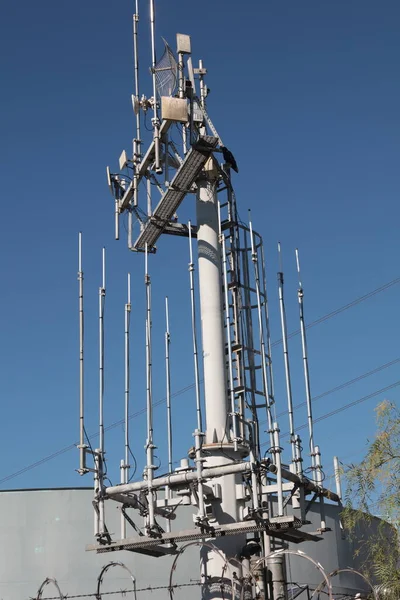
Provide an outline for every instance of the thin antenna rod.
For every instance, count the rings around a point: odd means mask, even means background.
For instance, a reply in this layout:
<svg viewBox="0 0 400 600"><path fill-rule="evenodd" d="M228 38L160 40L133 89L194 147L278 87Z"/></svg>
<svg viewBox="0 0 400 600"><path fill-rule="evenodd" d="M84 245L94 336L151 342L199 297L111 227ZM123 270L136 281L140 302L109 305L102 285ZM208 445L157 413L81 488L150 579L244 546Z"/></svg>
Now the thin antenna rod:
<svg viewBox="0 0 400 600"><path fill-rule="evenodd" d="M120 214L119 210L120 202L118 198L118 196L115 200L114 221L114 232L115 240L119 241L119 220Z"/></svg>
<svg viewBox="0 0 400 600"><path fill-rule="evenodd" d="M169 317L168 299L166 296L165 301L166 331L165 329L165 358L166 380L167 419L167 432L168 454L168 472L172 473L173 458L172 451L172 424L171 401L170 376L170 340ZM170 487L168 484L165 488L165 497L168 501L172 496ZM169 519L166 519L166 531L171 532L171 523Z"/></svg>
<svg viewBox="0 0 400 600"><path fill-rule="evenodd" d="M138 102L140 98L139 93L139 68L138 45L138 34L139 12L139 4L138 0L136 0L135 7L135 13L133 16L133 35L134 57L134 73L135 95ZM140 110L137 110L136 119L136 136L134 148L134 154L133 159L135 163L140 162L141 144L140 119Z"/></svg>
<svg viewBox="0 0 400 600"><path fill-rule="evenodd" d="M274 447L273 423L271 409L271 398L270 383L267 374L266 351L264 337L262 314L261 309L261 305L260 282L257 251L255 247L254 234L251 220L249 220L249 224L251 247L251 255L254 268L254 274L256 287L257 307L258 311L259 333L262 367L263 388L266 404L266 408L271 447Z"/></svg>
<svg viewBox="0 0 400 600"><path fill-rule="evenodd" d="M269 320L268 298L267 291L266 266L265 261L264 248L262 243L260 247L262 266L262 290L264 301L264 316L266 328L266 334L268 359L268 368L270 385L271 403L273 403L273 410L275 421L276 419L276 412L275 399L274 382L272 362L272 351L271 334Z"/></svg>
<svg viewBox="0 0 400 600"><path fill-rule="evenodd" d="M150 177L148 177L146 181L147 201L147 214L149 218L152 216L152 187Z"/></svg>
<svg viewBox="0 0 400 600"><path fill-rule="evenodd" d="M229 389L231 405L231 412L233 435L234 450L237 451L239 438L238 431L238 412L236 408L235 393L234 388L233 363L232 353L231 334L230 311L228 291L227 262L227 258L225 236L222 232L221 223L221 209L220 202L218 202L219 237L222 248L223 278L225 309L225 321L227 344L228 358Z"/></svg>
<svg viewBox="0 0 400 600"><path fill-rule="evenodd" d="M168 472L172 473L173 458L172 449L172 423L171 400L170 377L170 352L169 354L170 343L169 314L168 299L166 296L165 301L166 324L165 341L165 351L166 373L166 388L167 410L167 422L168 444Z"/></svg>
<svg viewBox="0 0 400 600"><path fill-rule="evenodd" d="M200 98L201 108L205 108L206 91L205 82L204 84L203 65L203 61L199 59L199 69L200 89Z"/></svg>
<svg viewBox="0 0 400 600"><path fill-rule="evenodd" d="M196 399L197 429L202 433L202 418L200 396L200 386L199 375L198 356L196 322L195 290L194 287L194 274L193 251L192 246L191 223L189 220L188 224L189 238L189 252L190 258L188 267L190 280L191 309L192 325L193 356L194 358L195 382Z"/></svg>
<svg viewBox="0 0 400 600"><path fill-rule="evenodd" d="M151 35L152 57L152 68L153 90L153 111L154 115L152 119L153 129L153 134L155 154L155 169L156 173L160 173L162 170L160 164L160 148L159 125L157 102L156 73L155 69L156 67L155 32L155 9L154 0L150 0L150 13Z"/></svg>
<svg viewBox="0 0 400 600"><path fill-rule="evenodd" d="M288 347L288 340L285 305L284 300L284 277L282 265L281 246L279 241L278 244L279 270L277 275L278 279L278 287L281 322L284 361L287 397L289 420L289 426L290 440L292 452L292 460L295 464L297 453L296 455L295 439L294 424L293 407L291 381L289 356Z"/></svg>
<svg viewBox="0 0 400 600"><path fill-rule="evenodd" d="M321 455L319 447L315 445L315 463L316 473L315 477L317 485L322 489L323 481L323 474L321 460ZM326 531L326 520L324 502L324 498L322 493L319 498L320 513L321 523L321 532Z"/></svg>
<svg viewBox="0 0 400 600"><path fill-rule="evenodd" d="M106 252L103 246L102 253L102 284L99 290L99 447L96 451L95 464L95 492L98 510L98 515L96 518L96 528L100 537L104 535L106 531L105 520L105 509L103 492L105 472L104 468L105 464L104 457L105 453L104 440L104 317L106 290Z"/></svg>
<svg viewBox="0 0 400 600"><path fill-rule="evenodd" d="M299 282L298 294L299 312L302 347L305 386L307 407L307 415L309 434L309 446L312 466L316 467L313 428L312 403L310 381L309 373L306 330L304 316L304 292L301 281L301 277L299 257L298 248L295 249L297 270Z"/></svg>
<svg viewBox="0 0 400 600"><path fill-rule="evenodd" d="M133 245L132 239L133 223L133 219L132 210L128 210L128 248L131 249L132 249Z"/></svg>
<svg viewBox="0 0 400 600"><path fill-rule="evenodd" d="M83 285L84 276L82 268L82 233L79 231L78 242L78 270L79 292L79 382L79 408L80 414L79 429L80 433L79 444L80 457L79 466L79 473L82 475L87 472L86 463L86 450L87 446L85 443L84 410L84 283Z"/></svg>
<svg viewBox="0 0 400 600"><path fill-rule="evenodd" d="M103 246L102 253L102 285L99 289L99 448L102 461L103 460L104 454L104 314L106 290L106 251Z"/></svg>
<svg viewBox="0 0 400 600"><path fill-rule="evenodd" d="M124 456L125 464L125 483L129 483L130 455L129 432L129 414L130 392L130 324L131 302L131 277L129 272L127 278L127 302L125 305L125 406L124 404L125 412L124 416L125 422L125 458Z"/></svg>
<svg viewBox="0 0 400 600"><path fill-rule="evenodd" d="M178 54L178 92L179 98L183 99L184 97L185 68L184 63L184 55L181 51ZM187 151L186 130L185 125L182 128L182 141L183 155L186 155Z"/></svg>
<svg viewBox="0 0 400 600"><path fill-rule="evenodd" d="M148 248L146 242L145 251L145 277L146 299L146 397L147 419L146 461L146 475L148 487L148 506L149 510L148 517L148 531L151 532L155 525L155 517L154 494L152 485L154 466L154 456L153 429L152 381L152 360L151 337L151 280L148 271Z"/></svg>
<svg viewBox="0 0 400 600"><path fill-rule="evenodd" d="M341 471L339 463L339 460L337 456L334 456L333 459L334 467L334 471L336 488L336 492L340 500L342 499L341 477Z"/></svg>
<svg viewBox="0 0 400 600"><path fill-rule="evenodd" d="M281 464L281 454L282 450L280 446L280 437L279 435L280 431L277 423L275 422L273 425L273 429L274 441L273 452L275 456L274 460L277 470L276 476L277 480L277 496L278 512L278 516L283 516L283 486Z"/></svg>
<svg viewBox="0 0 400 600"><path fill-rule="evenodd" d="M141 159L141 138L140 107L137 105L140 101L139 86L139 68L138 45L138 34L139 12L139 7L138 0L136 0L135 7L135 13L133 16L133 38L134 60L134 76L135 90L134 111L136 115L136 134L133 143L133 153L134 175L133 183L134 189L134 194L133 205L138 206L138 171Z"/></svg>

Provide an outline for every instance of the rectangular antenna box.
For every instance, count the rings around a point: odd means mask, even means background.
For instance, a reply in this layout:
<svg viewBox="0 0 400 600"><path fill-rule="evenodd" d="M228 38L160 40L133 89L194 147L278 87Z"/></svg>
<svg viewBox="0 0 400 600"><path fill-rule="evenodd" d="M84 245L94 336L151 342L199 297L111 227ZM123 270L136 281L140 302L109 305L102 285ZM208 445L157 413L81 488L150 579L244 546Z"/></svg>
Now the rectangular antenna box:
<svg viewBox="0 0 400 600"><path fill-rule="evenodd" d="M119 158L119 167L121 171L126 167L128 162L128 158L127 154L125 150L123 150Z"/></svg>
<svg viewBox="0 0 400 600"><path fill-rule="evenodd" d="M163 120L168 120L180 122L185 123L188 121L188 108L186 99L174 98L175 97L161 96L161 114Z"/></svg>
<svg viewBox="0 0 400 600"><path fill-rule="evenodd" d="M178 53L187 54L191 54L191 39L189 35L177 33L176 37L177 41L177 51Z"/></svg>

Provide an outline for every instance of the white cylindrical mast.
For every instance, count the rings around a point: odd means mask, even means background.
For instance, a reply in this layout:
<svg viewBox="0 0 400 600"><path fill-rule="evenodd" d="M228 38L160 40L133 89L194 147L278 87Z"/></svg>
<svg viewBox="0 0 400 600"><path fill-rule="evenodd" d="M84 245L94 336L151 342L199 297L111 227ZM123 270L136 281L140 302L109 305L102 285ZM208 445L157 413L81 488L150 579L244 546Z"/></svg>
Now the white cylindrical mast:
<svg viewBox="0 0 400 600"><path fill-rule="evenodd" d="M215 189L215 181L212 170L209 170L208 175L198 182L197 204L198 244L198 261L203 358L204 378L204 390L206 413L206 444L221 441L228 439L226 430L228 409L227 402L227 383L225 353L225 343L223 329L223 310L221 276L221 254L219 240L219 229L218 208ZM210 160L210 168L212 169L212 164Z"/></svg>
<svg viewBox="0 0 400 600"><path fill-rule="evenodd" d="M230 431L230 408L228 402L226 352L223 325L223 304L221 262L221 248L219 238L219 219L216 192L217 175L210 160L206 165L202 178L197 181L197 223L199 290L203 354L204 390L206 417L206 429L203 450L207 453L206 466L210 467L231 464L241 456L235 448ZM204 599L221 600L224 596L221 586L221 574L225 565L221 553L227 557L239 555L246 541L245 535L238 535L229 539L221 538L213 542L221 552L215 552L204 546L201 551L201 561L202 575L207 584L203 588ZM231 473L216 480L220 496L212 504L211 524L225 524L239 521L239 503L237 499L237 488L241 478Z"/></svg>

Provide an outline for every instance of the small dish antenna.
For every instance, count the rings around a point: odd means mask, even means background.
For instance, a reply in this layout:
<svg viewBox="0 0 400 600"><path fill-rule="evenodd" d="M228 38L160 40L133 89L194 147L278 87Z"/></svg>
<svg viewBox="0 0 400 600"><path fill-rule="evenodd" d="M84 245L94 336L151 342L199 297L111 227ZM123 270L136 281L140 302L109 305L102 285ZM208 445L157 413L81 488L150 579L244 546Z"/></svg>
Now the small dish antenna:
<svg viewBox="0 0 400 600"><path fill-rule="evenodd" d="M140 108L140 101L138 97L132 94L131 97L133 110L135 115L138 115Z"/></svg>
<svg viewBox="0 0 400 600"><path fill-rule="evenodd" d="M160 97L165 96L172 96L176 88L178 77L178 65L174 55L170 47L163 37L165 48L163 55L155 66L154 71L156 79L156 83L157 91Z"/></svg>
<svg viewBox="0 0 400 600"><path fill-rule="evenodd" d="M106 167L107 183L111 194L114 198L114 190L113 188L111 175L109 166Z"/></svg>

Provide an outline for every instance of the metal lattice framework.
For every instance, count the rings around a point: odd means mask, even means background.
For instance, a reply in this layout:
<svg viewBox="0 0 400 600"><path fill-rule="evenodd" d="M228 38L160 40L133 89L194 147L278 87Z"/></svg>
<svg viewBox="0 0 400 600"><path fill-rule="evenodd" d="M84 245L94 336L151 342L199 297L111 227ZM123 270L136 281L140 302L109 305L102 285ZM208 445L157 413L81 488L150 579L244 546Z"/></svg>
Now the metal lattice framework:
<svg viewBox="0 0 400 600"><path fill-rule="evenodd" d="M156 78L157 91L160 96L172 96L176 88L178 76L178 65L174 55L168 43L163 39L165 49L161 58L157 63L154 70Z"/></svg>

